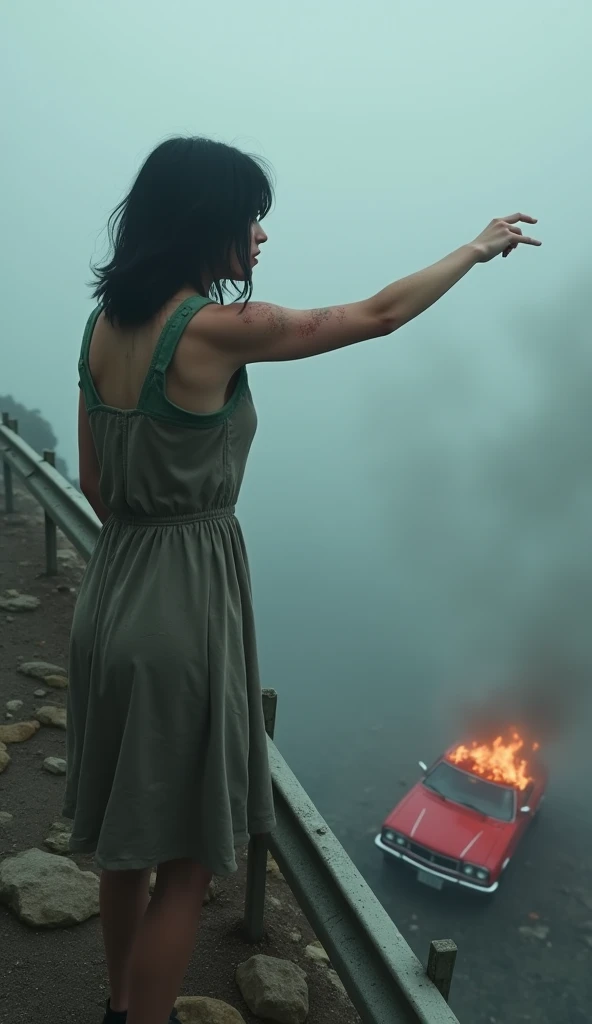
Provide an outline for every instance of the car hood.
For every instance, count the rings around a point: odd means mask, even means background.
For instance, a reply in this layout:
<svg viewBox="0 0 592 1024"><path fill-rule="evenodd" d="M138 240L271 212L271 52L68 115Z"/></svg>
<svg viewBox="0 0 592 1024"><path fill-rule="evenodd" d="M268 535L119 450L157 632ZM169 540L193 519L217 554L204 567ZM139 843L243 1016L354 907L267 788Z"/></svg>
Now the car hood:
<svg viewBox="0 0 592 1024"><path fill-rule="evenodd" d="M443 800L419 782L395 808L385 822L385 827L401 833L416 843L449 857L474 863L493 868L503 855L515 828L513 823L499 822L450 801Z"/></svg>

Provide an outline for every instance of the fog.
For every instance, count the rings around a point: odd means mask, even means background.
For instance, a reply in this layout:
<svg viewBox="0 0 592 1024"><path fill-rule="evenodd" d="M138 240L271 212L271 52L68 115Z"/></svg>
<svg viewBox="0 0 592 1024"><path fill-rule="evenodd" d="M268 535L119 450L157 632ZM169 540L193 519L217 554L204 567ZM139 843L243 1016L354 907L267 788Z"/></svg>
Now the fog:
<svg viewBox="0 0 592 1024"><path fill-rule="evenodd" d="M264 155L276 170L277 200L255 286L256 297L300 308L360 299L474 237L491 218L521 209L538 217L543 246L477 268L434 308L393 336L305 362L252 367L250 375L260 423L239 507L252 563L263 680L280 691L278 739L285 756L340 832L361 834L395 803L394 780L419 758L435 755L477 716L522 717L548 741L562 786L573 785L575 768L565 769L567 744L574 744L583 762L591 718L585 695L591 661L592 538L589 187L591 164L589 45L592 11L588 0L501 0L490 6L473 0L300 4L226 2L221 8L175 0L165 5L135 0L45 4L11 0L2 9L3 157L0 173L3 219L0 390L42 411L57 432L60 453L76 473L77 354L90 301L90 261L105 252L105 221L150 148L175 131L209 135ZM358 796L375 784L381 774L381 793L367 813L356 810ZM589 792L576 795L589 821Z"/></svg>

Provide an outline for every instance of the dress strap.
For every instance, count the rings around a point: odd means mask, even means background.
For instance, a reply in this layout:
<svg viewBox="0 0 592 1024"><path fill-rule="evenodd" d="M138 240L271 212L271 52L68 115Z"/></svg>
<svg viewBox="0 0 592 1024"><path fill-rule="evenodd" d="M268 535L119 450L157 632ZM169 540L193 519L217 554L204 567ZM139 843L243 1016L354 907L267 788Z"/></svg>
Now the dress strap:
<svg viewBox="0 0 592 1024"><path fill-rule="evenodd" d="M193 317L198 312L206 305L212 303L211 299L196 295L183 301L168 319L159 339L154 353L153 366L159 373L164 373L172 360L177 345L187 325Z"/></svg>
<svg viewBox="0 0 592 1024"><path fill-rule="evenodd" d="M138 409L144 409L150 402L150 394L156 386L158 391L164 392L165 374L181 337L190 321L205 305L210 304L213 300L195 294L183 301L175 310L167 320L155 347L149 369L144 382L138 401Z"/></svg>

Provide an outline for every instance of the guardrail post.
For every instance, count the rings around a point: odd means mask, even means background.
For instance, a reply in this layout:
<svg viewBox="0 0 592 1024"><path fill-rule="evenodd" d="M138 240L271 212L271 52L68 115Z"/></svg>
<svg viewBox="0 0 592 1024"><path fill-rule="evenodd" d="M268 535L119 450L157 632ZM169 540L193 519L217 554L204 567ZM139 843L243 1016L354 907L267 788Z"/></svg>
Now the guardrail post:
<svg viewBox="0 0 592 1024"><path fill-rule="evenodd" d="M448 1002L451 984L457 953L457 947L453 940L445 939L432 941L430 946L427 970L428 976L440 992L444 999Z"/></svg>
<svg viewBox="0 0 592 1024"><path fill-rule="evenodd" d="M244 921L247 940L254 943L261 941L264 936L264 919L267 871L268 837L264 833L252 837L249 844L247 871L245 911L245 917ZM266 731L270 738L274 738L277 707L277 691L267 689L262 691L263 708Z"/></svg>
<svg viewBox="0 0 592 1024"><path fill-rule="evenodd" d="M13 486L12 469L6 460L3 460L3 475L4 491L5 513L14 513L14 499ZM2 412L2 425L10 428L11 422L8 412Z"/></svg>
<svg viewBox="0 0 592 1024"><path fill-rule="evenodd" d="M44 516L45 522L45 541L46 563L46 572L48 576L58 575L57 552L57 531L56 524L45 510ZM43 450L43 459L51 466L55 466L55 452L51 450Z"/></svg>

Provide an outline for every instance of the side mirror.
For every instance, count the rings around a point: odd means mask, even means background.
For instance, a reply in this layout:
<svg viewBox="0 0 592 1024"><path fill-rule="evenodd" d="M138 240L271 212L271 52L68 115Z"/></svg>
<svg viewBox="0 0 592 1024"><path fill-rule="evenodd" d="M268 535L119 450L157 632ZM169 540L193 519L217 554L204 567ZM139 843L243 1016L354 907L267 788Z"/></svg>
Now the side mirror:
<svg viewBox="0 0 592 1024"><path fill-rule="evenodd" d="M427 772L427 766L423 761L419 761L419 767L420 767L422 771Z"/></svg>
<svg viewBox="0 0 592 1024"><path fill-rule="evenodd" d="M532 811L531 810L530 806L526 805L520 808L520 812L523 814L528 814Z"/></svg>

